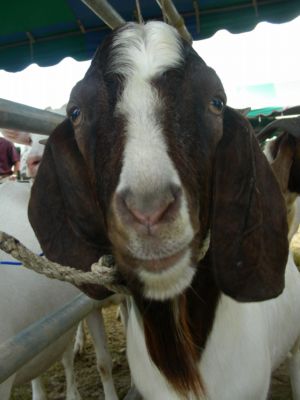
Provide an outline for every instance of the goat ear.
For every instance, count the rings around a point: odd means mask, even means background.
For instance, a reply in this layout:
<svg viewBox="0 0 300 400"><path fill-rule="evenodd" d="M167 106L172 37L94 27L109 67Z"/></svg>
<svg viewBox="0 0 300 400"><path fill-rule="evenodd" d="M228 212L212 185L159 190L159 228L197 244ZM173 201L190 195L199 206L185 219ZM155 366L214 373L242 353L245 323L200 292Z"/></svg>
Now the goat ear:
<svg viewBox="0 0 300 400"><path fill-rule="evenodd" d="M254 136L254 132L247 120L232 109L226 108L224 116L224 126L223 135L216 152L214 179L212 220L211 243L213 267L217 283L223 292L239 301L257 301L269 299L278 296L284 288L284 274L288 251L288 231L285 204L277 181Z"/></svg>
<svg viewBox="0 0 300 400"><path fill-rule="evenodd" d="M57 127L48 140L45 150L31 193L28 212L30 222L45 254L48 259L61 264L71 266L79 269L88 270L93 262L97 261L101 255L110 251L103 227L103 217L97 204L92 185L85 163L76 143L72 126L70 121L66 120ZM106 297L109 292L101 286L91 285L84 285L79 288L92 297L100 299Z"/></svg>

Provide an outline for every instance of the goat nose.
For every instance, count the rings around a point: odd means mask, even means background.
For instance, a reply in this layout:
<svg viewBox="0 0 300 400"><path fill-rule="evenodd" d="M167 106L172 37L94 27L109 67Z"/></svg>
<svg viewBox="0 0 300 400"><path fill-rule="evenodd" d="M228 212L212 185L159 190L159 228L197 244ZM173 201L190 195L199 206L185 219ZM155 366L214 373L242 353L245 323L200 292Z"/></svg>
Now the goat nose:
<svg viewBox="0 0 300 400"><path fill-rule="evenodd" d="M27 161L28 175L33 178L36 176L38 168L42 158L41 156L29 156L27 159Z"/></svg>
<svg viewBox="0 0 300 400"><path fill-rule="evenodd" d="M175 215L179 208L182 190L178 185L172 185L162 190L158 190L153 193L134 193L129 190L124 190L117 194L117 208L122 217L126 219L126 221L132 224L137 223L149 228L164 222L168 222Z"/></svg>

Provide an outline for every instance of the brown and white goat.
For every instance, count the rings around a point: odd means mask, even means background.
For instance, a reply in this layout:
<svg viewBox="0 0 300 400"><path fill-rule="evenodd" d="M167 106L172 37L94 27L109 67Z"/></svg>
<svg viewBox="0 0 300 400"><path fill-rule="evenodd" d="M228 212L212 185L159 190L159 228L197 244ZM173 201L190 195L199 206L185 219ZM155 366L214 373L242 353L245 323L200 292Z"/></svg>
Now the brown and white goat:
<svg viewBox="0 0 300 400"><path fill-rule="evenodd" d="M262 400L267 398L272 370L278 366L295 343L300 332L300 277L290 257L285 271L288 255L287 225L284 200L275 177L255 138L251 126L241 114L226 106L226 95L218 77L172 27L160 22L150 22L145 25L127 24L109 36L98 50L86 75L73 89L67 109L68 117L51 135L33 188L29 209L30 220L47 257L60 263L86 269L104 253L114 254L121 276L132 292L127 334L127 352L133 380L144 400L162 399ZM89 295L97 297L97 288L83 288ZM52 225L52 230L43 230L45 224Z"/></svg>
<svg viewBox="0 0 300 400"><path fill-rule="evenodd" d="M295 249L292 245L292 239L297 231L300 221L300 181L299 177L300 171L300 117L292 118L276 120L272 122L259 132L258 136L258 140L265 142L264 148L264 152L277 178L286 203L288 227L289 227L288 238L291 245L291 251L293 254L293 258L295 258ZM300 399L300 382L299 378L300 358L299 354L300 344L299 339L292 350L293 355L289 360L293 398Z"/></svg>
<svg viewBox="0 0 300 400"><path fill-rule="evenodd" d="M266 126L258 135L258 139L261 141L272 138L273 139L266 142L264 151L270 163L279 182L281 190L284 196L287 209L287 214L289 230L288 238L290 242L297 230L300 222L300 204L298 199L300 187L300 117L275 120Z"/></svg>

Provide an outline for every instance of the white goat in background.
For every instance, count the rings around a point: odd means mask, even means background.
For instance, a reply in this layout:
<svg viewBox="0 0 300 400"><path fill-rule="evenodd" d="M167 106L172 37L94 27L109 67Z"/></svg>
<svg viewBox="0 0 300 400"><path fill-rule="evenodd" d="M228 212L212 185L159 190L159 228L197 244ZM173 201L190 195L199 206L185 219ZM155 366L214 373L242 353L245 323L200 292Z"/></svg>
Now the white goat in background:
<svg viewBox="0 0 300 400"><path fill-rule="evenodd" d="M2 321L0 329L0 343L13 336L33 322L59 308L80 293L78 289L69 284L46 278L21 266L6 265L8 261L17 261L0 250L0 317ZM75 383L73 338L77 327L73 329L64 335L0 385L0 400L8 400L13 386L32 380L32 400L46 400L46 394L39 375L50 367L53 363L61 358L65 370L67 391L66 400L77 400L81 399ZM0 229L16 237L36 254L41 253L40 247L27 219L27 206L30 194L30 187L29 183L8 182L0 186L1 211L0 218ZM106 400L118 400L112 377L112 361L108 349L103 318L101 310L93 310L85 319L96 351L97 367L101 377ZM42 135L29 135L23 132L15 132L15 137L11 131L6 137L20 144L31 143L31 148L27 155L27 175L35 177L43 153L44 145L40 144L40 140L47 138ZM83 330L81 324L77 331L75 343L75 352L81 350L83 346ZM113 295L103 301L103 308L112 304L119 304L124 298L120 295Z"/></svg>
<svg viewBox="0 0 300 400"><path fill-rule="evenodd" d="M288 224L289 230L288 237L290 244L298 229L300 221L300 189L298 177L300 172L300 118L287 119L277 120L267 125L258 135L259 140L264 140L271 137L272 139L266 142L264 152L274 171L279 183L286 202ZM292 357L289 358L289 365L293 395L293 399L300 399L300 383L298 377L300 366L300 340L298 339L292 351ZM295 254L295 248L291 243L291 251ZM276 133L278 136L272 138Z"/></svg>
<svg viewBox="0 0 300 400"><path fill-rule="evenodd" d="M290 242L298 229L300 221L300 202L299 198L300 180L298 177L300 170L300 117L276 120L266 126L258 135L259 140L271 139L266 142L264 152L272 167L279 182L282 192L284 196L287 208L287 214L289 229L289 233L288 237Z"/></svg>

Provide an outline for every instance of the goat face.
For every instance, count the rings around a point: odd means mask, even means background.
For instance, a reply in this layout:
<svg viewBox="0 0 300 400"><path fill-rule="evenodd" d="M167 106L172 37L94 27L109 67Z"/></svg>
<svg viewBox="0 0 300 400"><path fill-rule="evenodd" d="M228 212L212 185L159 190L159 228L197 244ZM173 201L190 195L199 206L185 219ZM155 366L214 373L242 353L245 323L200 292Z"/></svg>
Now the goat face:
<svg viewBox="0 0 300 400"><path fill-rule="evenodd" d="M151 23L143 27L139 25L129 25L114 36L108 48L98 52L85 79L76 86L72 93L68 108L69 115L76 114L73 122L77 143L96 181L99 199L103 199L109 238L113 246L117 263L123 271L136 274L144 287L144 292L147 297L160 299L173 296L190 284L195 271L199 247L208 229L208 198L200 195L207 193L206 182L211 180L213 152L222 134L222 110L225 99L225 94L221 83L214 71L207 67L191 48L184 45L171 27L158 23Z"/></svg>
<svg viewBox="0 0 300 400"><path fill-rule="evenodd" d="M212 238L211 248L213 252L226 248L226 259L221 255L213 257L218 283L226 292L243 300L273 297L282 290L282 275L287 253L284 219L277 215L277 223L273 223L274 215L267 217L265 224L281 225L282 234L275 232L281 251L275 263L276 278L269 280L268 267L254 269L258 258L269 265L265 257L261 257L264 239L267 229L261 227L264 204L257 196L265 179L271 179L266 189L278 202L279 209L284 208L276 182L251 135L250 127L242 116L229 109L224 112L226 97L220 80L187 43L183 42L173 28L160 22L151 22L145 25L128 24L111 35L98 50L86 75L73 89L67 109L69 118L51 135L33 190L32 201L50 202L39 193L42 177L46 175L50 186L47 159L56 164L57 173L63 183L52 182L53 190L60 186L66 195L68 186L73 195L61 201L73 210L75 217L67 210L68 229L61 220L58 231L61 237L64 231L74 238L84 232L84 242L89 243L87 251L94 249L93 256L103 254L104 247L113 253L122 274L135 291L141 291L146 298L162 300L176 296L190 285L196 270L200 249L211 228ZM30 219L47 256L61 262L62 244L42 234L36 210L30 206ZM228 206L234 220L239 217L227 234L227 224L223 228L219 210ZM253 167L256 162L260 163L259 169L266 170L264 177L258 177L257 190ZM250 257L251 273L245 257L250 247L259 247L257 254ZM226 183L227 175L232 176L236 171L236 176L221 197L218 193ZM240 248L236 248L236 235L246 233L247 238L238 241ZM71 173L71 160L67 166L66 155L78 163ZM223 153L223 143L233 151L226 158ZM216 153L223 160L218 165ZM65 148L63 164L60 155ZM77 251L76 258L83 258ZM232 282L238 282L232 290Z"/></svg>

